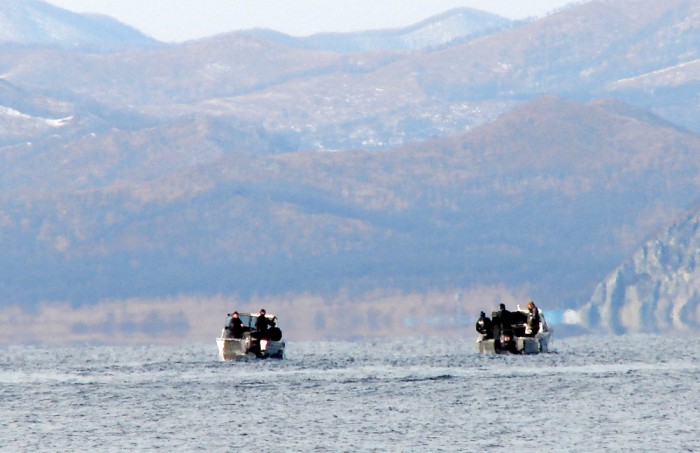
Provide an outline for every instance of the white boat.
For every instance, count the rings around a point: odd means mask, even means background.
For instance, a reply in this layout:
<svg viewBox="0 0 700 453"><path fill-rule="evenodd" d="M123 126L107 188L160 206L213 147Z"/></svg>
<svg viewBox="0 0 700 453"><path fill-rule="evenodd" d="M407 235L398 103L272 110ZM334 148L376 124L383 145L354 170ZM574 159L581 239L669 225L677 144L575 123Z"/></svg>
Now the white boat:
<svg viewBox="0 0 700 453"><path fill-rule="evenodd" d="M523 309L518 306L516 310L511 312L503 311L505 307L501 306L502 310L492 312L492 319L486 318L488 325L484 327L477 320L477 330L480 334L476 341L479 353L486 354L535 354L549 352L552 332L547 323L543 312L538 310L539 314L539 321L536 327L532 325L532 315L528 309Z"/></svg>
<svg viewBox="0 0 700 453"><path fill-rule="evenodd" d="M277 316L270 314L263 314L271 327L264 332L259 332L256 327L260 313L241 313L237 315L242 322L241 328L237 330L233 328L232 319L233 314L228 314L225 326L222 330L221 336L216 339L219 359L225 361L247 358L275 358L280 359L284 358L285 342L282 337L282 332L276 324Z"/></svg>

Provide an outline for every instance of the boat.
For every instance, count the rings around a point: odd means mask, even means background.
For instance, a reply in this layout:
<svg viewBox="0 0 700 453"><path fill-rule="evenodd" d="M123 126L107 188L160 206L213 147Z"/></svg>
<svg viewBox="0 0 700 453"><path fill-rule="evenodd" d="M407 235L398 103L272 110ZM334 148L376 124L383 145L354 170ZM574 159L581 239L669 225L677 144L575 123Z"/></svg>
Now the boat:
<svg viewBox="0 0 700 453"><path fill-rule="evenodd" d="M223 361L242 359L268 358L283 359L286 344L282 336L282 331L277 325L277 316L261 311L261 313L239 313L235 312L227 315L226 322L220 336L216 340L219 359ZM257 319L261 316L265 317L269 328L262 332L255 327L260 325ZM234 328L234 313L240 320L238 328Z"/></svg>
<svg viewBox="0 0 700 453"><path fill-rule="evenodd" d="M536 354L549 352L552 333L552 329L548 326L543 312L534 307L539 316L534 316L528 308L522 308L518 305L515 311L507 311L502 303L501 310L492 312L491 319L485 317L483 311L476 327L479 334L476 342L479 354ZM533 318L537 320L533 326Z"/></svg>

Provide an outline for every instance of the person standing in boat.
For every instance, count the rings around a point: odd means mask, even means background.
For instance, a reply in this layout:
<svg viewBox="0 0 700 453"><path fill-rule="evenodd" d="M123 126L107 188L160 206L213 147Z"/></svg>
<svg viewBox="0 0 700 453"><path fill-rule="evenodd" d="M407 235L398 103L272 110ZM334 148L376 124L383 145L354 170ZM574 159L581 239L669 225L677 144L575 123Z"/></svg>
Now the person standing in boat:
<svg viewBox="0 0 700 453"><path fill-rule="evenodd" d="M239 312L235 311L231 314L231 318L229 324L229 330L233 336L233 338L239 339L242 338L244 330L243 323L239 316Z"/></svg>
<svg viewBox="0 0 700 453"><path fill-rule="evenodd" d="M508 328L510 325L512 316L510 311L506 309L506 308L505 304L501 303L499 306L499 319L500 319L503 326L503 327Z"/></svg>
<svg viewBox="0 0 700 453"><path fill-rule="evenodd" d="M528 308L528 315L525 334L527 336L535 336L539 331L540 321L540 317L539 310L536 306L533 301L529 301L527 306Z"/></svg>
<svg viewBox="0 0 700 453"><path fill-rule="evenodd" d="M266 309L261 309L258 316L256 320L255 326L257 333L257 338L265 338L270 327L274 327L274 323L266 317Z"/></svg>
<svg viewBox="0 0 700 453"><path fill-rule="evenodd" d="M483 335L485 339L493 338L493 327L492 322L490 318L486 317L485 312L482 311L479 318L476 323L476 331Z"/></svg>
<svg viewBox="0 0 700 453"><path fill-rule="evenodd" d="M512 330L511 322L512 324L512 315L510 311L506 309L505 304L501 303L499 306L499 311L494 313L497 314L497 322L495 316L492 325L493 323L493 331L494 337L498 339L504 333L510 333Z"/></svg>

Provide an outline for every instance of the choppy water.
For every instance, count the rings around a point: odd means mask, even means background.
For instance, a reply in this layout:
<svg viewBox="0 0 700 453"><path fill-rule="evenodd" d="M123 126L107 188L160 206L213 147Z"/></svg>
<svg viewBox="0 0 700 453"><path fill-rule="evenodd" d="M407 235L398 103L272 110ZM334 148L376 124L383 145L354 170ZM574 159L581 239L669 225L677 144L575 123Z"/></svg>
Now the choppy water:
<svg viewBox="0 0 700 453"><path fill-rule="evenodd" d="M131 452L136 451L276 452L377 451L453 451L662 452L700 451L700 339L683 340L660 337L627 336L600 340L588 336L554 342L555 353L536 356L479 356L472 340L421 339L353 342L289 342L286 360L218 363L215 343L182 347L82 347L62 348L0 347L0 452L49 451Z"/></svg>

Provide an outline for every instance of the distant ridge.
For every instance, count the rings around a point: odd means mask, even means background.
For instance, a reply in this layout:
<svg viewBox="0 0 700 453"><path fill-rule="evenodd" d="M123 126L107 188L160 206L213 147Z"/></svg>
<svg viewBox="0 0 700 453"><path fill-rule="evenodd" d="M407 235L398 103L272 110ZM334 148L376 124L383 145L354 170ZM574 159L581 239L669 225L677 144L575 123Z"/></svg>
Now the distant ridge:
<svg viewBox="0 0 700 453"><path fill-rule="evenodd" d="M273 40L277 40L293 46L313 50L323 50L341 52L355 52L377 50L415 50L444 45L459 39L471 39L504 30L514 24L510 20L497 15L470 8L455 8L405 28L345 33L321 33L305 37L294 37L270 30L250 30L242 33L258 35Z"/></svg>
<svg viewBox="0 0 700 453"><path fill-rule="evenodd" d="M39 0L0 0L0 48L24 48L41 47L100 52L107 52L138 48L154 48L160 45L159 42L120 22L106 16L77 14L51 5Z"/></svg>

